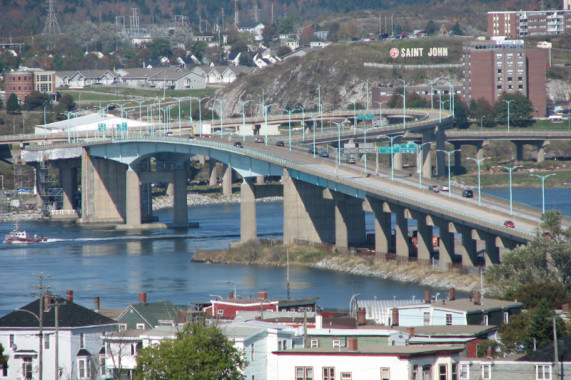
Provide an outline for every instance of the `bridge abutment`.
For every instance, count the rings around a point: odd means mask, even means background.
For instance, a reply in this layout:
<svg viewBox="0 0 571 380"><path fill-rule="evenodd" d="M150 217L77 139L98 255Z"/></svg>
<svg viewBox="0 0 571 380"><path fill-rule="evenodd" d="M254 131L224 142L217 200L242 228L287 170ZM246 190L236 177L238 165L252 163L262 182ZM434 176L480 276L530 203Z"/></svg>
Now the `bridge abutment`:
<svg viewBox="0 0 571 380"><path fill-rule="evenodd" d="M365 207L367 207L374 213L375 221L375 250L377 254L384 253L389 253L391 249L392 238L391 231L392 224L391 221L391 213L386 204L386 202L373 198L367 197L365 201Z"/></svg>
<svg viewBox="0 0 571 380"><path fill-rule="evenodd" d="M477 265L477 241L473 239L472 234L472 228L459 224L455 224L455 228L458 233L461 233L462 245L461 253L462 265L465 266L473 266Z"/></svg>
<svg viewBox="0 0 571 380"><path fill-rule="evenodd" d="M550 141L546 140L537 143L537 151L536 162L540 163L545 161L545 150L546 146L550 144Z"/></svg>
<svg viewBox="0 0 571 380"><path fill-rule="evenodd" d="M223 169L223 179L222 186L223 194L226 195L232 195L232 167L226 164L224 164Z"/></svg>
<svg viewBox="0 0 571 380"><path fill-rule="evenodd" d="M215 160L211 158L209 160L209 185L212 186L217 186L218 176L216 165L217 164L216 160Z"/></svg>
<svg viewBox="0 0 571 380"><path fill-rule="evenodd" d="M428 178L428 179L432 178L432 159L431 148L432 142L431 144L433 132L432 130L427 130L423 131L422 140L422 144L424 144L421 149L422 153L421 155L422 159L422 174L423 178Z"/></svg>
<svg viewBox="0 0 571 380"><path fill-rule="evenodd" d="M129 167L126 173L126 219L125 223L127 227L134 228L138 227L142 224L141 202L140 179L138 173L133 168Z"/></svg>
<svg viewBox="0 0 571 380"><path fill-rule="evenodd" d="M255 193L254 185L252 182L252 178L244 178L244 179L241 185L241 205L240 203L241 214L240 218L241 222L241 242L245 243L249 241L257 239L257 227Z"/></svg>

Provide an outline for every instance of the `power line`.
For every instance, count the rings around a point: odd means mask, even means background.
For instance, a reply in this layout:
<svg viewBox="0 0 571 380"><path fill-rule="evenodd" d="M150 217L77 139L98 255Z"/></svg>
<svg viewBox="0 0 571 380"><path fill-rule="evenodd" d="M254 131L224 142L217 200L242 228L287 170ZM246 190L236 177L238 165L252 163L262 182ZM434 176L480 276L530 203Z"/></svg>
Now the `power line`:
<svg viewBox="0 0 571 380"><path fill-rule="evenodd" d="M55 14L55 0L49 0L48 11L48 16L43 32L44 35L52 36L56 34L61 34L61 30Z"/></svg>

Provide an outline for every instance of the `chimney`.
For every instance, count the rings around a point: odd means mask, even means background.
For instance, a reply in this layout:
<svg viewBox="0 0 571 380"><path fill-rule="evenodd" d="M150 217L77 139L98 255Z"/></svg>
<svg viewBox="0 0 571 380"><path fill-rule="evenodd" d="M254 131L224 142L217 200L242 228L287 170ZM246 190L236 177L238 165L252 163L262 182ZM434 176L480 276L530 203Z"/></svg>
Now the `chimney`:
<svg viewBox="0 0 571 380"><path fill-rule="evenodd" d="M147 293L145 292L140 292L139 295L139 303L141 303L146 304L147 302Z"/></svg>
<svg viewBox="0 0 571 380"><path fill-rule="evenodd" d="M263 299L268 299L268 292L267 292L262 291L258 292L258 298Z"/></svg>
<svg viewBox="0 0 571 380"><path fill-rule="evenodd" d="M228 299L234 299L234 293L233 291L229 291L228 295Z"/></svg>
<svg viewBox="0 0 571 380"><path fill-rule="evenodd" d="M393 308L392 311L392 326L399 326L399 312L398 308Z"/></svg>
<svg viewBox="0 0 571 380"><path fill-rule="evenodd" d="M407 333L409 333L412 338L415 334L415 328L413 327L408 327L407 329Z"/></svg>
<svg viewBox="0 0 571 380"><path fill-rule="evenodd" d="M73 290L67 290L66 295L67 301L72 302L73 302L73 298L74 298L73 294Z"/></svg>
<svg viewBox="0 0 571 380"><path fill-rule="evenodd" d="M473 292L473 301L475 305L481 305L481 293L477 290Z"/></svg>
<svg viewBox="0 0 571 380"><path fill-rule="evenodd" d="M100 310L100 298L99 296L95 296L94 301L94 310L95 312L99 312Z"/></svg>
<svg viewBox="0 0 571 380"><path fill-rule="evenodd" d="M357 313L357 321L358 325L365 325L366 323L366 309L364 308L358 308Z"/></svg>
<svg viewBox="0 0 571 380"><path fill-rule="evenodd" d="M318 314L318 315L315 316L315 327L316 329L320 329L323 328L323 316Z"/></svg>
<svg viewBox="0 0 571 380"><path fill-rule="evenodd" d="M351 351L358 351L358 342L357 338L348 338L348 350Z"/></svg>
<svg viewBox="0 0 571 380"><path fill-rule="evenodd" d="M431 303L431 297L430 290L425 290L425 303L427 304Z"/></svg>
<svg viewBox="0 0 571 380"><path fill-rule="evenodd" d="M451 300L451 301L455 300L455 288L450 288L449 291L449 300Z"/></svg>
<svg viewBox="0 0 571 380"><path fill-rule="evenodd" d="M45 294L44 297L44 311L47 312L51 308L52 304L52 298L51 294Z"/></svg>

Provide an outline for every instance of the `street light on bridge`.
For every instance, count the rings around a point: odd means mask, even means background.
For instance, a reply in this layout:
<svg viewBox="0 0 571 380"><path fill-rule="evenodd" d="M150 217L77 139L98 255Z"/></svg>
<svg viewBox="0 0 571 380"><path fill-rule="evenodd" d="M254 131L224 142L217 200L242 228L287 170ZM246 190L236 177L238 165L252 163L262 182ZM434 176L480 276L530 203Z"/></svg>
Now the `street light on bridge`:
<svg viewBox="0 0 571 380"><path fill-rule="evenodd" d="M455 153L456 152L460 152L461 150L462 149L451 150L453 151L441 150L440 149L437 151L445 153L448 155L448 195L450 198L452 192L451 187L451 154Z"/></svg>
<svg viewBox="0 0 571 380"><path fill-rule="evenodd" d="M301 109L302 113L302 125L301 123L302 129L302 141L305 140L305 116L304 107L302 106L297 106L297 108Z"/></svg>
<svg viewBox="0 0 571 380"><path fill-rule="evenodd" d="M398 79L403 82L403 96L402 94L403 100L403 126L405 130L406 128L406 81L402 79Z"/></svg>
<svg viewBox="0 0 571 380"><path fill-rule="evenodd" d="M543 176L532 174L532 176L536 176L536 177L541 179L542 183L542 214L545 214L545 181L548 177L556 175L557 174L550 174Z"/></svg>
<svg viewBox="0 0 571 380"><path fill-rule="evenodd" d="M237 101L241 104L242 108L242 129L243 141L245 141L245 105L250 102L251 102L251 100L247 100L245 101Z"/></svg>
<svg viewBox="0 0 571 380"><path fill-rule="evenodd" d="M268 113L268 109L274 104L271 104L267 105L263 105L264 111L265 129L265 144L267 147L268 143L268 125L267 121Z"/></svg>
<svg viewBox="0 0 571 380"><path fill-rule="evenodd" d="M382 102L377 101L376 103L380 104L379 105L379 127L382 127L383 120L382 119L382 104L386 102L387 101L380 101Z"/></svg>
<svg viewBox="0 0 571 380"><path fill-rule="evenodd" d="M422 170L424 162L424 157L422 149L424 145L429 144L432 142L428 141L420 144L413 143L416 149L417 157L417 161L419 168L419 187L421 190L422 186ZM420 152L420 157L419 155Z"/></svg>
<svg viewBox="0 0 571 380"><path fill-rule="evenodd" d="M375 129L375 127L371 127L363 130L364 136L364 144L368 143L367 142L367 132L370 130ZM364 153L364 172L367 173L367 153ZM378 162L377 163L378 165Z"/></svg>
<svg viewBox="0 0 571 380"><path fill-rule="evenodd" d="M481 168L481 164L486 158L477 159L469 157L467 157L467 158L476 162L477 163L478 171L478 205L481 206L481 183L480 178Z"/></svg>
<svg viewBox="0 0 571 380"><path fill-rule="evenodd" d="M288 113L288 126L289 144L289 151L291 151L291 115L296 109L289 110L287 109L283 111Z"/></svg>
<svg viewBox="0 0 571 380"><path fill-rule="evenodd" d="M504 100L507 104L507 131L510 132L510 103L514 100L505 100L504 98Z"/></svg>
<svg viewBox="0 0 571 380"><path fill-rule="evenodd" d="M313 116L310 116L311 119L313 119L313 146L312 144L313 158L317 157L316 156L316 150L317 152L316 143L316 121L317 117Z"/></svg>
<svg viewBox="0 0 571 380"><path fill-rule="evenodd" d="M393 143L396 138L402 137L402 135L392 136L390 136L386 135L385 137L390 140L391 154L391 180L394 180L394 150Z"/></svg>
<svg viewBox="0 0 571 380"><path fill-rule="evenodd" d="M213 99L216 101L220 103L220 137L223 138L223 99Z"/></svg>
<svg viewBox="0 0 571 380"><path fill-rule="evenodd" d="M512 200L512 172L517 168L522 167L520 166L515 166L511 167L501 166L509 172L509 197L510 211L510 215L513 215Z"/></svg>
<svg viewBox="0 0 571 380"><path fill-rule="evenodd" d="M346 122L344 121L340 122L330 121L339 127L338 128L338 155L337 153L338 159L337 158L338 163L338 167L341 163L341 158L340 160L341 155L340 136L341 126Z"/></svg>

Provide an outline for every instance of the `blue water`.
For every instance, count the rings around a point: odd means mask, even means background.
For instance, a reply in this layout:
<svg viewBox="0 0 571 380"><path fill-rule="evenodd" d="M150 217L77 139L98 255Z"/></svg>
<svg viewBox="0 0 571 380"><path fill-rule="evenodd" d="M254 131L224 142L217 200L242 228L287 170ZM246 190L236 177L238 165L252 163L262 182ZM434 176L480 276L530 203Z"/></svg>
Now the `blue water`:
<svg viewBox="0 0 571 380"><path fill-rule="evenodd" d="M545 210L558 209L567 217L571 217L571 187L569 188L549 188L545 189ZM543 197L542 197L542 188L512 188L512 199L514 203L519 203L532 206L541 209ZM483 189L482 193L488 194L494 196L505 199L509 199L509 188L495 188L493 189Z"/></svg>

